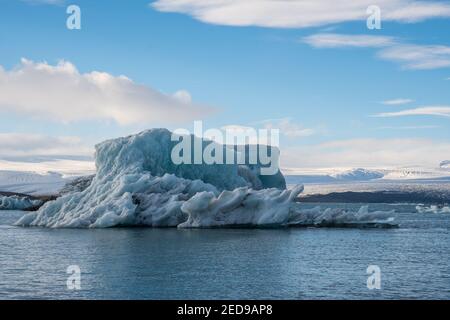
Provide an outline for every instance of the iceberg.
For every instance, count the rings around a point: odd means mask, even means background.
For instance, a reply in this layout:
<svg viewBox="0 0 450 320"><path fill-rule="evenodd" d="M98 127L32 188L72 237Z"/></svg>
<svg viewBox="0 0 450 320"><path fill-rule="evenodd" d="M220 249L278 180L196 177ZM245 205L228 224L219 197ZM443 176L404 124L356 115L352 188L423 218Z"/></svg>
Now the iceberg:
<svg viewBox="0 0 450 320"><path fill-rule="evenodd" d="M349 223L361 225L392 223L385 213L370 213L364 208L357 212L349 212L341 210L303 209L296 199L303 190L303 185L298 185L287 191L284 177L280 171L270 176L261 174L262 165L248 163L247 159L241 164L183 164L175 165L171 160L171 153L175 143L171 138L172 134L166 129L151 129L131 136L106 141L96 146L96 160L97 174L88 182L81 184L83 188L75 188L53 201L47 202L37 211L25 215L15 224L21 226L39 226L55 228L102 228L124 226L171 227L186 228L241 227L334 226L344 226ZM201 140L205 145L216 142ZM215 147L227 148L231 147L219 145ZM201 139L191 135L190 139Z"/></svg>
<svg viewBox="0 0 450 320"><path fill-rule="evenodd" d="M23 196L25 197L15 195L9 196L1 196L0 194L0 210L25 210L42 205L42 201L37 199L35 200L31 199L28 197Z"/></svg>
<svg viewBox="0 0 450 320"><path fill-rule="evenodd" d="M446 213L450 213L450 208L449 206L437 205L423 206L425 205L417 205L416 208L417 212L420 213L432 213L437 214Z"/></svg>

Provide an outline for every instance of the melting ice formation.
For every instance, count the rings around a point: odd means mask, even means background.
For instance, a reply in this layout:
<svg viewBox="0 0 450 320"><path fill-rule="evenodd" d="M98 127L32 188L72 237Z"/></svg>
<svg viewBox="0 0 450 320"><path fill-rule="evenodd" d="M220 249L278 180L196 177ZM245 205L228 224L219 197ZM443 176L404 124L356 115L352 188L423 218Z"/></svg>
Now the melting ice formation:
<svg viewBox="0 0 450 320"><path fill-rule="evenodd" d="M24 210L41 205L43 201L39 200L33 200L27 197L22 197L14 195L12 196L0 196L0 210Z"/></svg>
<svg viewBox="0 0 450 320"><path fill-rule="evenodd" d="M450 207L448 206L444 206L430 205L432 206L417 205L416 208L417 212L420 213L433 213L437 214L446 213L450 213Z"/></svg>
<svg viewBox="0 0 450 320"><path fill-rule="evenodd" d="M297 186L288 191L281 171L272 176L260 176L261 165L237 165L233 164L195 165L182 164L177 166L172 163L170 156L172 148L176 142L171 141L171 133L165 129L152 129L132 136L106 141L96 146L96 159L97 173L88 187L83 190L70 192L53 201L48 202L37 211L25 215L15 224L23 226L33 226L83 228L100 228L122 226L178 227L183 228L221 227L338 226L392 226L391 212L369 212L366 206L357 212L334 209L302 209L295 199L303 190L303 186Z"/></svg>

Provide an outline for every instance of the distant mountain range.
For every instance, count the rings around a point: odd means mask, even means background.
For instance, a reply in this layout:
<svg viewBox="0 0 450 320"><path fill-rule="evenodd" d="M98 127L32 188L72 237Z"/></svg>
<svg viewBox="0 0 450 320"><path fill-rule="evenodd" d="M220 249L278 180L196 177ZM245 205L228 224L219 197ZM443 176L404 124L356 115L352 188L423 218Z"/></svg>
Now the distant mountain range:
<svg viewBox="0 0 450 320"><path fill-rule="evenodd" d="M445 160L440 163L438 167L433 168L429 168L418 166L403 167L395 168L355 168L350 169L346 168L312 169L303 169L287 170L284 172L287 177L287 183L333 183L356 182L361 182L387 180L450 180L450 160Z"/></svg>

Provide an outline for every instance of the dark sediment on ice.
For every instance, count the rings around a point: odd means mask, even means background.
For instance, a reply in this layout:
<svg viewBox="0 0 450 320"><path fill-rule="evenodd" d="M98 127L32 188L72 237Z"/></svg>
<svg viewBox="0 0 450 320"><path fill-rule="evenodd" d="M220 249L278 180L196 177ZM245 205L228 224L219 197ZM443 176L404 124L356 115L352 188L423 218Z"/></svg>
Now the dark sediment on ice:
<svg viewBox="0 0 450 320"><path fill-rule="evenodd" d="M44 203L49 201L54 200L59 196L57 195L50 195L34 196L26 194L21 193L9 192L0 191L0 196L8 196L6 197L16 196L30 199L31 200L39 200L43 202L39 205L30 207L22 210L24 211L35 211L39 209Z"/></svg>
<svg viewBox="0 0 450 320"><path fill-rule="evenodd" d="M49 201L55 200L62 195L72 192L79 192L85 190L89 186L93 179L94 175L90 175L88 176L84 176L76 178L65 185L58 194L34 196L32 195L21 193L0 191L0 196L15 196L27 198L31 200L39 200L43 202L39 205L30 207L22 210L27 211L36 211L44 204Z"/></svg>

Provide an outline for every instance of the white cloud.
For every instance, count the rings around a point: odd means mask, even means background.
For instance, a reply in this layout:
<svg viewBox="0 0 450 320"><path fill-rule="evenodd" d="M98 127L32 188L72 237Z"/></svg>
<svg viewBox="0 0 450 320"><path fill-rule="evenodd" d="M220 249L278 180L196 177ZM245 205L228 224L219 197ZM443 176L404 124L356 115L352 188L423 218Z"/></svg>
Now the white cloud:
<svg viewBox="0 0 450 320"><path fill-rule="evenodd" d="M232 134L245 134L249 132L258 132L259 127L260 128L268 130L279 130L280 135L283 135L289 138L296 138L309 136L313 135L317 133L315 129L306 128L299 124L294 122L291 118L282 118L280 119L271 119L260 121L254 123L255 127L246 126L238 125L227 125L220 128L223 130L227 130Z"/></svg>
<svg viewBox="0 0 450 320"><path fill-rule="evenodd" d="M192 98L190 94L187 90L179 90L173 94L173 97L177 99L179 101L187 105L191 104L192 102Z"/></svg>
<svg viewBox="0 0 450 320"><path fill-rule="evenodd" d="M248 126L238 125L226 125L221 127L221 130L225 131L229 131L231 133L244 133L252 131L256 131L259 129Z"/></svg>
<svg viewBox="0 0 450 320"><path fill-rule="evenodd" d="M385 36L361 35L349 35L341 34L323 33L308 36L303 38L303 41L311 46L319 48L327 48L350 47L383 47L394 44L395 42L394 38Z"/></svg>
<svg viewBox="0 0 450 320"><path fill-rule="evenodd" d="M375 117L390 117L411 116L418 115L433 116L450 117L450 106L426 106L424 107L404 110L396 112L390 112L380 113L373 116Z"/></svg>
<svg viewBox="0 0 450 320"><path fill-rule="evenodd" d="M159 122L173 123L201 118L212 111L212 109L192 103L190 95L187 91L176 92L175 96L164 94L150 87L138 84L124 76L116 76L103 72L94 71L87 73L80 73L74 65L64 60L53 66L46 63L39 63L22 59L21 64L12 70L6 71L0 65L0 111L13 112L29 116L66 122L85 120L100 120L113 121L121 125L136 124L136 123L147 124Z"/></svg>
<svg viewBox="0 0 450 320"><path fill-rule="evenodd" d="M258 144L274 145L278 146L278 141L271 141L278 138L271 137L270 130L278 130L279 135L289 138L299 138L313 135L317 133L315 129L306 128L298 124L293 122L291 118L283 118L281 119L271 119L252 123L256 126L254 127L239 125L228 125L221 127L221 130L226 131L226 133L241 139L238 143L243 142L251 144ZM268 135L259 133L260 129L268 130ZM220 141L218 142L222 143L224 142Z"/></svg>
<svg viewBox="0 0 450 320"><path fill-rule="evenodd" d="M440 128L439 126L431 125L420 125L416 126L386 126L377 128L377 129L384 130L391 130L389 129L396 130L414 130L429 129L433 129Z"/></svg>
<svg viewBox="0 0 450 320"><path fill-rule="evenodd" d="M31 4L42 4L57 5L61 5L65 3L67 1L65 0L20 0L22 1Z"/></svg>
<svg viewBox="0 0 450 320"><path fill-rule="evenodd" d="M413 45L405 44L403 45L399 45L386 48L379 52L378 56L383 59L401 63L403 68L408 69L433 69L446 67L450 67L450 47L439 45Z"/></svg>
<svg viewBox="0 0 450 320"><path fill-rule="evenodd" d="M450 17L450 5L448 1L411 1L407 0L403 1L391 1L393 7L386 6L380 2L377 4L381 7L382 15L382 19L410 23L422 21L428 19L443 17Z"/></svg>
<svg viewBox="0 0 450 320"><path fill-rule="evenodd" d="M296 138L310 136L316 133L316 130L310 128L306 128L299 124L293 122L291 118L283 118L281 119L271 119L262 121L261 123L265 129L278 129L282 135L291 138Z"/></svg>
<svg viewBox="0 0 450 320"><path fill-rule="evenodd" d="M267 136L258 136L258 129L249 126L237 125L226 125L221 127L221 129L224 133L223 141L218 141L216 138L215 141L221 144L229 143L226 140L226 134L239 138L233 143L240 144L263 144L270 145L270 142Z"/></svg>
<svg viewBox="0 0 450 320"><path fill-rule="evenodd" d="M320 33L312 35L303 38L302 41L313 47L322 48L343 48L347 47L374 48L380 48L377 55L381 59L400 63L403 69L413 69L420 70L450 67L450 47L441 45L420 45L403 43L391 37L383 36L359 35L351 35L327 33Z"/></svg>
<svg viewBox="0 0 450 320"><path fill-rule="evenodd" d="M310 146L286 148L282 150L281 165L285 168L325 168L348 167L396 167L412 165L422 165L428 167L435 167L443 159L447 159L450 152L450 142L437 141L426 139L352 139L346 140L332 141L320 144Z"/></svg>
<svg viewBox="0 0 450 320"><path fill-rule="evenodd" d="M415 101L411 99L399 98L398 99L386 100L381 102L382 104L389 105L399 105L408 104L413 102Z"/></svg>
<svg viewBox="0 0 450 320"><path fill-rule="evenodd" d="M316 0L312 1L296 0L198 0L156 0L149 5L160 12L170 12L187 14L200 21L213 24L235 26L253 26L287 28L300 28L326 25L351 21L362 21L367 19L366 9L371 5L376 4L381 8L383 21L415 22L432 18L450 16L450 3L435 1L395 0L379 0L375 3L371 0L360 0L356 1L344 0Z"/></svg>
<svg viewBox="0 0 450 320"><path fill-rule="evenodd" d="M15 158L46 157L63 157L72 156L92 157L94 153L94 148L83 143L79 137L69 136L50 136L37 134L21 133L0 133L0 158L6 158L10 159Z"/></svg>

